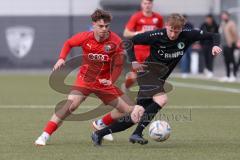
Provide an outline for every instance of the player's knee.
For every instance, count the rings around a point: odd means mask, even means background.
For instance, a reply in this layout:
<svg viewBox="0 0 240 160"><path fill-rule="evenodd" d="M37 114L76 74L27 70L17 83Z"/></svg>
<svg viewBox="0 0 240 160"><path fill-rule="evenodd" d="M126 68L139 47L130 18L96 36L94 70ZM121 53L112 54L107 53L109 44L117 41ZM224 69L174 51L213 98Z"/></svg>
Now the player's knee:
<svg viewBox="0 0 240 160"><path fill-rule="evenodd" d="M168 97L166 95L163 95L159 96L154 96L153 98L154 102L155 102L161 106L162 107L163 107L167 104L168 100Z"/></svg>

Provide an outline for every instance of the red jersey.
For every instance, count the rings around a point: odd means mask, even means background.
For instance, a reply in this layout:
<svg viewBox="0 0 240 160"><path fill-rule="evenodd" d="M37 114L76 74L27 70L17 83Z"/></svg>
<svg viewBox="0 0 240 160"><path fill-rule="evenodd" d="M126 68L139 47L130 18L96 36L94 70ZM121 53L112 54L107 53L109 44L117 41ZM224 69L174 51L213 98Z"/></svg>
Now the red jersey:
<svg viewBox="0 0 240 160"><path fill-rule="evenodd" d="M148 17L144 16L143 12L141 11L139 11L132 15L126 26L126 27L128 30L136 32L137 31L151 31L157 29L163 28L163 17L159 14L154 12L153 11L152 16ZM140 45L135 45L134 48L137 61L143 62L149 55L150 53L150 46Z"/></svg>
<svg viewBox="0 0 240 160"><path fill-rule="evenodd" d="M93 31L89 31L87 32L82 32L75 35L69 39L65 42L60 54L59 58L66 59L66 58L70 51L72 47L80 46L82 48L83 52L83 57L78 76L78 80L80 80L87 83L98 83L98 79L106 79L110 80L112 79L111 74L113 58L116 55L120 55L122 51L121 46L120 48L121 38L114 33L109 31L109 35L108 39L104 40L103 42L99 42L95 39ZM120 61L116 62L114 63L123 63Z"/></svg>

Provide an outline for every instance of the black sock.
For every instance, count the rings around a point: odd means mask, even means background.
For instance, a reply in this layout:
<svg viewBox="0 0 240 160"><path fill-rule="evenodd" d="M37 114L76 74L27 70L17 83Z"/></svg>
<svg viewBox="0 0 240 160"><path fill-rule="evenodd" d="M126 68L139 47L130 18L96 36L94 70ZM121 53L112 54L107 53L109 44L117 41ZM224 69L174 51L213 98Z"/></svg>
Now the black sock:
<svg viewBox="0 0 240 160"><path fill-rule="evenodd" d="M109 134L117 132L120 132L125 130L129 128L135 124L132 121L130 116L128 115L129 116L124 116L124 117L118 120L118 121L103 129L95 132L97 133L97 134L102 137Z"/></svg>
<svg viewBox="0 0 240 160"><path fill-rule="evenodd" d="M161 108L161 106L157 104L157 103L153 101L148 107L146 107L144 114L140 121L141 122L139 122L137 127L133 133L134 134L142 135L142 133L143 131L155 116Z"/></svg>

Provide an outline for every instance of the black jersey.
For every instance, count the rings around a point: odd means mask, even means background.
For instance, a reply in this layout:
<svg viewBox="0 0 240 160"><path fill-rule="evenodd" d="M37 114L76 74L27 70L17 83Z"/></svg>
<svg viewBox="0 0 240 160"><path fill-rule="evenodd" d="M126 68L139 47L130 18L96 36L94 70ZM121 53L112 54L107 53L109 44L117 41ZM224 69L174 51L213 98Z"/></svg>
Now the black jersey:
<svg viewBox="0 0 240 160"><path fill-rule="evenodd" d="M183 56L186 49L192 44L197 41L202 40L210 40L214 43L213 44L218 46L219 44L219 35L214 33L204 32L201 30L191 30L187 29L182 31L179 35L179 37L175 40L171 40L168 38L166 29L164 28L165 29L156 30L139 34L135 36L131 39L134 46L135 45L139 44L144 45L150 45L150 54L148 58L146 59L145 64L155 63L159 63L165 66L169 69L168 70L164 77L161 78L165 80L170 74L180 60L182 56ZM130 59L130 61L136 61L135 55L134 52L133 47L127 51Z"/></svg>

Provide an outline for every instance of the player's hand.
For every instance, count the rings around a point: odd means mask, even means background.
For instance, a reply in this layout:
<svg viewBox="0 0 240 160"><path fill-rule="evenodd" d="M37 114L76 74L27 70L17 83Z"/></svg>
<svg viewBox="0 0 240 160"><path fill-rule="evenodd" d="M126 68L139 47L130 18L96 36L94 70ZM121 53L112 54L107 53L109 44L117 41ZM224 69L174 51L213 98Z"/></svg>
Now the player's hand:
<svg viewBox="0 0 240 160"><path fill-rule="evenodd" d="M140 31L136 31L135 34L136 35L146 32L143 30Z"/></svg>
<svg viewBox="0 0 240 160"><path fill-rule="evenodd" d="M60 68L65 65L65 60L63 59L59 59L56 63L53 68L53 72L54 71Z"/></svg>
<svg viewBox="0 0 240 160"><path fill-rule="evenodd" d="M134 123L138 123L143 115L145 110L142 106L138 105L135 105L133 110L131 114L131 118Z"/></svg>
<svg viewBox="0 0 240 160"><path fill-rule="evenodd" d="M143 72L145 67L147 67L147 65L138 63L137 61L133 61L132 63L132 67L134 71L141 72Z"/></svg>
<svg viewBox="0 0 240 160"><path fill-rule="evenodd" d="M103 79L99 79L99 83L106 86L112 85L112 81L111 80Z"/></svg>
<svg viewBox="0 0 240 160"><path fill-rule="evenodd" d="M215 55L219 55L222 51L222 49L221 48L217 46L213 46L212 51L212 55L217 56Z"/></svg>

